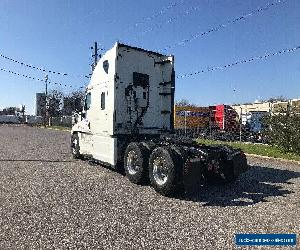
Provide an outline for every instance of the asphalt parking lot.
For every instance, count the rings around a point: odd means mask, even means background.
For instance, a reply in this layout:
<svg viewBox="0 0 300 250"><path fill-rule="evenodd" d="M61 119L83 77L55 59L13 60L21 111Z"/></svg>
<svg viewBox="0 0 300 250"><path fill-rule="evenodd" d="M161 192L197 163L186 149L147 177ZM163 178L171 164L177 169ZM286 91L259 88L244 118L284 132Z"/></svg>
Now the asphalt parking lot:
<svg viewBox="0 0 300 250"><path fill-rule="evenodd" d="M248 158L251 169L240 177L236 183L225 186L199 188L196 193L177 198L167 198L157 194L150 186L138 186L131 183L122 175L99 165L92 165L87 162L72 159L69 148L69 133L67 132L21 126L1 125L0 133L0 249L174 249L235 249L234 237L236 233L297 233L299 239L300 225L300 164L257 158Z"/></svg>

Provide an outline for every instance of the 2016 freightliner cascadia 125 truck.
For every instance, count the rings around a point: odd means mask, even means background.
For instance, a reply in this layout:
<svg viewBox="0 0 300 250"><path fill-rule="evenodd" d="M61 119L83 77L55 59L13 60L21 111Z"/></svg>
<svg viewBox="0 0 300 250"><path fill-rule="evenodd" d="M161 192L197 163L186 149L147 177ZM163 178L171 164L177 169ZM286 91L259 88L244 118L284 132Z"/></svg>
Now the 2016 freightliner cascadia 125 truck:
<svg viewBox="0 0 300 250"><path fill-rule="evenodd" d="M72 153L75 158L89 157L104 165L108 165L116 169L123 169L131 182L138 184L150 182L156 191L167 196L173 195L184 190L184 187L196 181L204 181L203 183L214 181L230 182L235 180L239 174L247 170L248 166L246 158L243 152L227 146L214 146L200 145L193 141L183 138L179 138L174 135L174 104L175 82L174 57L122 44L116 43L114 47L104 54L95 67L89 84L86 89L84 108L77 118L72 128L71 143Z"/></svg>

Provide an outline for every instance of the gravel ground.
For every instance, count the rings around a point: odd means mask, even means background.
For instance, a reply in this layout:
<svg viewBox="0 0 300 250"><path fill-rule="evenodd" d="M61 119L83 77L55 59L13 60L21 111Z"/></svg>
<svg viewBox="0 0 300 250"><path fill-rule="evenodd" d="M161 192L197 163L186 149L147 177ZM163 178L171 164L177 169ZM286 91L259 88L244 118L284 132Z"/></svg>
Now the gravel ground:
<svg viewBox="0 0 300 250"><path fill-rule="evenodd" d="M68 132L18 126L6 126L2 125L0 131L0 249L151 249L235 249L234 237L235 233L297 233L299 239L300 225L300 164L281 161L247 157L252 169L241 176L236 183L226 186L199 188L196 193L180 198L167 198L159 195L150 187L131 184L124 176L98 165L91 165L86 162L72 159L69 148L69 136ZM298 250L300 245L298 239Z"/></svg>

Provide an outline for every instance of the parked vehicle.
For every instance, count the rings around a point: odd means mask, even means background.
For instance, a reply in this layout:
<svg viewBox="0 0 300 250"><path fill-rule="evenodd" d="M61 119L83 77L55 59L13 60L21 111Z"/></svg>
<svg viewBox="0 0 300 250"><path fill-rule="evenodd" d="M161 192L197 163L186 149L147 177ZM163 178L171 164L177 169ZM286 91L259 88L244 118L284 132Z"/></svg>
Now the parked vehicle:
<svg viewBox="0 0 300 250"><path fill-rule="evenodd" d="M246 158L243 152L227 146L215 146L199 145L193 141L174 136L174 104L175 82L174 57L122 44L116 43L112 49L106 52L98 62L93 72L90 83L86 89L85 104L81 115L74 118L75 124L72 128L71 144L72 152L75 158L87 157L119 170L124 170L129 180L134 183L139 184L149 181L156 191L167 196L183 190L186 185L198 180L230 182L236 179L242 172L246 171L248 167Z"/></svg>
<svg viewBox="0 0 300 250"><path fill-rule="evenodd" d="M22 123L21 122L21 120L19 116L15 115L0 115L0 123L16 124Z"/></svg>

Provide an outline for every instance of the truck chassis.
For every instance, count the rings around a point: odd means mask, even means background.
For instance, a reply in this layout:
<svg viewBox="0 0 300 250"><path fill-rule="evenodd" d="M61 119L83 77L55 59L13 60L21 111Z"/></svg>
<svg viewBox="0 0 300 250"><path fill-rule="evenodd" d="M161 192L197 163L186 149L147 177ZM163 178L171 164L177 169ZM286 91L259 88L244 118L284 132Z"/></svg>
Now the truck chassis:
<svg viewBox="0 0 300 250"><path fill-rule="evenodd" d="M166 196L171 196L184 192L188 186L192 186L196 184L225 184L235 181L240 174L247 171L248 167L245 154L240 150L224 145L218 145L210 146L198 143L187 138L172 136L167 137L163 136L150 139L146 137L132 138L124 138L118 142L118 162L115 166L99 161L99 163L114 168L120 172L124 172L131 182L137 184L146 184L150 183L157 192ZM77 133L73 133L71 139L71 147L74 158L87 158L92 159L92 156L80 154L80 146Z"/></svg>

